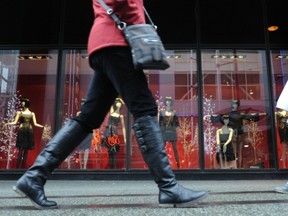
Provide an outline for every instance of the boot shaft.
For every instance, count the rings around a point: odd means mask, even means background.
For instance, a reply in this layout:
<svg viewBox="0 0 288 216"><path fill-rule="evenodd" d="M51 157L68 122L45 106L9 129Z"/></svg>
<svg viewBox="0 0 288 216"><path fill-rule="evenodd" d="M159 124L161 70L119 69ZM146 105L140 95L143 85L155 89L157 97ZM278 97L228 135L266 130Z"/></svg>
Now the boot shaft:
<svg viewBox="0 0 288 216"><path fill-rule="evenodd" d="M147 164L153 176L155 181L160 189L164 189L166 187L170 187L176 184L175 176L170 166L170 162L169 161L166 153L161 131L156 117L147 116L137 119L134 124L133 127L137 141L141 150L142 156L144 160Z"/></svg>

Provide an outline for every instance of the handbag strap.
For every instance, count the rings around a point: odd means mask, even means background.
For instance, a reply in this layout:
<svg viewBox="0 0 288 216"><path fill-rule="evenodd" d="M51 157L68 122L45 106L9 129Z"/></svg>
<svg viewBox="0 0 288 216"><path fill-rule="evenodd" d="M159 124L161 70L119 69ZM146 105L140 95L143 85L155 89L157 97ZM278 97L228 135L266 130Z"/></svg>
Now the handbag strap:
<svg viewBox="0 0 288 216"><path fill-rule="evenodd" d="M98 1L105 10L107 14L111 16L116 23L119 29L122 30L127 26L127 23L119 19L119 17L114 13L113 9L108 6L104 1L105 0L98 0ZM143 5L144 12L150 23L155 29L156 31L157 27L152 20L147 11L145 7Z"/></svg>

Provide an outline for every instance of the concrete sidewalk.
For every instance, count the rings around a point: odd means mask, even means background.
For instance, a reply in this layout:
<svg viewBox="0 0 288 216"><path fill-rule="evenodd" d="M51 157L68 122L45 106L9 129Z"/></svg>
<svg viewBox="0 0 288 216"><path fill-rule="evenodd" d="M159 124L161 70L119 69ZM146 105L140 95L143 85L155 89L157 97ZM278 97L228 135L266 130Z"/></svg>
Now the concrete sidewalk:
<svg viewBox="0 0 288 216"><path fill-rule="evenodd" d="M42 216L70 215L68 216L79 215L128 216L151 216L155 215L160 216L194 215L225 216L255 216L288 216L288 195L275 193L273 190L275 186L283 185L286 182L282 180L266 180L212 181L178 181L183 185L192 189L199 190L210 190L209 196L201 201L199 207L195 208L162 208L158 207L158 190L154 181L72 181L52 180L47 182L45 189L47 197L58 202L58 209L50 210L36 210L27 198L22 198L11 189L16 181L0 181L0 215Z"/></svg>

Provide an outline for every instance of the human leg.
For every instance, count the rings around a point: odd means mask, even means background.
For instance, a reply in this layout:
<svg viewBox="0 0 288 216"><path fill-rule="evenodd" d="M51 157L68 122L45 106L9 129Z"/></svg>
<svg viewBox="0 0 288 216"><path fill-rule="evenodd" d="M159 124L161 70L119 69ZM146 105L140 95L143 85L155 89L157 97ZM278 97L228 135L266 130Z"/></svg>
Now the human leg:
<svg viewBox="0 0 288 216"><path fill-rule="evenodd" d="M179 207L195 205L193 204L209 194L205 191L194 191L190 189L186 188L182 186L178 183L172 170L166 153L162 136L159 125L156 118L157 117L145 116L135 120L133 127L142 155L150 170L150 171L154 178L154 180L157 184L159 189L159 194L158 199L160 206L168 206Z"/></svg>
<svg viewBox="0 0 288 216"><path fill-rule="evenodd" d="M164 143L156 115L158 111L156 103L151 92L148 87L147 81L143 71L134 71L129 50L119 49L114 53L110 53L103 62L106 62L105 67L109 77L115 88L120 94L129 110L132 114L135 121L133 127L142 155L150 170L159 189L159 202L161 206L188 206L205 197L208 193L205 191L193 191L182 186L176 181L175 176L172 170L164 147Z"/></svg>
<svg viewBox="0 0 288 216"><path fill-rule="evenodd" d="M56 202L47 200L44 191L44 187L46 180L51 174L53 170L59 166L64 159L68 156L87 134L87 133L79 123L73 120L65 124L50 141L41 153L37 157L34 163L16 183L14 190L21 195L30 199L34 206L38 209L46 209L58 207Z"/></svg>

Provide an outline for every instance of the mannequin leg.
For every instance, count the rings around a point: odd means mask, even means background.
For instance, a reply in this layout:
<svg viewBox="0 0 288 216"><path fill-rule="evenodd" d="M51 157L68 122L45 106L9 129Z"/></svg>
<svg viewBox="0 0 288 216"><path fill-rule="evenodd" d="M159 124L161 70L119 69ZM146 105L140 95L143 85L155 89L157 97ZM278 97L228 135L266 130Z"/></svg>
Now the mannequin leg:
<svg viewBox="0 0 288 216"><path fill-rule="evenodd" d="M84 152L84 158L83 163L84 161L83 168L84 169L88 168L87 167L87 165L89 154L89 149L85 149Z"/></svg>
<svg viewBox="0 0 288 216"><path fill-rule="evenodd" d="M109 167L110 169L114 169L115 167L114 156L115 152L108 150L109 158Z"/></svg>
<svg viewBox="0 0 288 216"><path fill-rule="evenodd" d="M239 156L238 154L239 160L239 166L237 167L242 168L243 164L242 166L242 159L243 161L242 155L243 145L243 141L242 136L244 135L240 135L238 136L238 140L237 144L239 148Z"/></svg>
<svg viewBox="0 0 288 216"><path fill-rule="evenodd" d="M283 168L286 168L286 145L287 145L284 141L282 144L282 162Z"/></svg>
<svg viewBox="0 0 288 216"><path fill-rule="evenodd" d="M26 164L28 153L28 149L24 149L23 151L23 155L22 164L21 168L25 169L26 168Z"/></svg>
<svg viewBox="0 0 288 216"><path fill-rule="evenodd" d="M80 150L79 153L79 165L80 169L83 169L82 162L83 158L82 160L82 150Z"/></svg>
<svg viewBox="0 0 288 216"><path fill-rule="evenodd" d="M117 158L116 160L117 154L116 156L117 152L111 151L109 151L109 164L111 169L116 169L117 167Z"/></svg>
<svg viewBox="0 0 288 216"><path fill-rule="evenodd" d="M16 164L16 168L19 168L20 167L20 163L22 159L22 153L23 149L21 148L19 148L18 151L17 159Z"/></svg>
<svg viewBox="0 0 288 216"><path fill-rule="evenodd" d="M179 169L180 167L179 154L178 155L177 144L177 140L173 141L172 142L173 150L175 159L177 164L177 168Z"/></svg>

